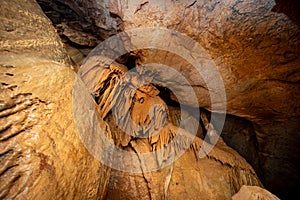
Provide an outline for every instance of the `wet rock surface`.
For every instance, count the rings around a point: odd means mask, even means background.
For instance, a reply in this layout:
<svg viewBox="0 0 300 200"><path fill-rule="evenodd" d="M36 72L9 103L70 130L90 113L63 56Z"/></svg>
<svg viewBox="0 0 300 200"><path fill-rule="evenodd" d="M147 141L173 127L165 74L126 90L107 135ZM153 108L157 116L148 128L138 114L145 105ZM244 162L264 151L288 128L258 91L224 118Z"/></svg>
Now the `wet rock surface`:
<svg viewBox="0 0 300 200"><path fill-rule="evenodd" d="M40 9L35 1L27 1L21 2L13 0L1 2L0 45L1 90L0 125L1 167L0 172L1 198L24 198L47 199L55 198L72 199L106 199L130 198L143 199L168 197L172 199L177 197L198 199L197 194L202 194L206 198L229 199L241 188L242 198L252 196L258 197L262 190L252 187L242 187L243 184L265 187L282 199L289 199L293 197L300 182L299 177L300 133L299 118L299 62L300 44L299 17L296 4L292 1L183 1L100 1L38 0L45 13ZM216 120L206 124L202 117L199 123L202 127L197 130L197 139L189 146L182 140L177 149L187 146L188 150L175 162L157 172L134 174L113 170L110 177L110 169L104 166L89 153L82 143L75 127L72 117L72 88L76 75L71 67L77 71L84 57L100 42L121 31L139 28L154 27L172 29L189 36L205 49L200 52L190 52L191 56L198 55L207 60L212 60L222 77L226 91L226 101L219 102L220 107L226 104L228 116L224 127ZM153 120L165 125L161 132L153 139L131 139L140 135L140 130L136 129L131 136L116 128L108 103L113 98L110 94L127 69L150 63L160 63L177 70L189 80L196 93L199 106L207 111L207 119L212 111L209 91L203 79L191 64L174 53L156 49L141 49L119 59L112 65L107 65L101 57L96 57L93 67L85 81L97 104L101 124L106 127L116 146L135 154L139 152L152 152L154 147L160 148L176 135L178 129L175 115L180 112L177 107L173 108L159 95L158 86L140 89L135 98L127 96L128 104L134 106L129 109L137 123L151 124L147 118L148 106L160 102L162 107L154 107L159 114L168 109L169 115L153 115ZM222 132L224 141L220 139L215 150L202 159L196 160L205 136L212 126L216 132ZM187 86L176 79L162 86L176 86L186 107L195 106L184 93ZM62 41L66 43L65 48L45 14L49 17L61 37ZM118 43L111 46L112 54L124 45ZM262 186L253 169L240 155L252 165L263 184ZM179 99L170 94L170 102L175 102ZM160 79L164 78L163 68L161 68ZM152 41L161 39L159 33ZM147 39L149 33L140 37ZM186 127L183 133L190 134ZM140 167L145 170L145 166L140 162ZM187 44L186 49L194 49ZM131 41L125 38L124 44ZM122 121L128 118L119 116Z"/></svg>
<svg viewBox="0 0 300 200"><path fill-rule="evenodd" d="M22 1L6 0L1 2L0 14L1 18L0 27L1 36L0 47L0 66L1 70L0 77L0 168L0 199L97 199L105 195L105 190L110 171L92 156L88 152L81 142L72 118L72 85L76 76L75 72L71 69L67 55L56 31L35 1Z"/></svg>
<svg viewBox="0 0 300 200"><path fill-rule="evenodd" d="M229 141L228 143L246 157L261 175L261 180L266 187L283 198L290 198L299 183L299 140L300 127L299 122L299 46L300 33L297 21L299 17L296 13L298 3L294 1L283 2L279 1L250 1L166 1L162 2L150 1L128 1L122 4L117 1L110 1L109 10L119 16L123 22L123 30L128 31L134 28L158 27L176 30L189 36L199 43L211 57L221 75L225 85L227 101L222 103L227 105L227 113L238 118L228 119L230 130L237 133L234 140L239 142ZM210 110L210 101L208 92L205 84L193 66L172 53L154 49L145 49L136 54L142 59L139 64L156 63L162 63L178 70L190 80L197 94L200 106ZM239 141L245 142L249 136L256 147L254 152L251 144L247 150L241 148ZM241 123L246 125L245 129L251 130L251 136L239 133L240 128L234 128L241 125L235 120L242 119ZM230 136L226 133L223 137L229 140ZM168 84L181 86L178 82ZM214 122L214 126L219 127L218 122ZM159 39L159 35L151 40ZM280 177L285 178L283 182ZM188 98L186 104L189 105Z"/></svg>
<svg viewBox="0 0 300 200"><path fill-rule="evenodd" d="M124 151L129 152L131 157L124 153L118 158L119 152L114 157L114 163L108 187L106 199L180 199L184 198L191 199L228 199L239 190L242 185L251 185L262 186L252 167L235 151L229 147L220 139L215 148L210 152L205 152L203 157L199 158L202 146L211 145L201 139L201 133L196 130L198 136L191 138L193 134L175 125L182 120L175 117L175 107L170 113L166 104L159 96L159 90L153 85L143 85L136 90L138 84L144 78L136 73L128 75L126 67L120 64L113 63L108 67L104 64L95 68L99 63L105 63L105 60L101 60L101 56L94 55L88 58L79 71L85 83L93 80L94 74L98 74L98 82L93 93L102 117L108 123L115 145ZM205 127L209 126L208 121L203 120ZM151 154L144 157L145 152ZM88 73L84 69L89 69ZM117 168L124 165L125 167Z"/></svg>

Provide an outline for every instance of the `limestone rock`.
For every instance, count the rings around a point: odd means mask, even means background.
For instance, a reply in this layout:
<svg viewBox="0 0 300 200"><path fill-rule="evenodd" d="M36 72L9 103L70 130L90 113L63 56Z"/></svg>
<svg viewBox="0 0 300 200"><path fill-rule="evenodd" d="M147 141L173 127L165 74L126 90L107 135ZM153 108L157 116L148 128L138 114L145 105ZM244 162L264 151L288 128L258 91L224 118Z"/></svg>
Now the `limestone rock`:
<svg viewBox="0 0 300 200"><path fill-rule="evenodd" d="M256 1L252 0L242 1L162 1L118 1L112 0L107 3L95 5L98 9L113 13L113 16L121 19L123 30L128 31L135 28L143 28L152 27L165 28L185 34L193 39L201 45L212 59L221 75L225 86L227 100L218 103L227 106L227 113L250 122L248 129L254 128L254 143L258 145L255 153L246 150L240 153L249 152L247 156L258 171L262 171L262 181L267 188L280 196L291 195L299 184L299 164L295 161L299 160L300 150L299 101L299 87L300 39L298 7L297 1ZM173 67L186 77L191 82L197 94L199 106L211 110L210 97L205 83L193 66L185 60L171 53L157 49L144 49L135 55L141 60L139 64L160 63ZM185 91L186 86L175 80L164 86L177 86L178 91ZM239 133L236 138L240 141L246 141L248 136ZM198 55L207 58L202 52L190 52L193 56ZM150 41L162 41L159 34ZM140 41L147 42L147 32ZM188 98L186 98L186 105L193 105ZM235 149L240 149L238 144L231 143ZM108 15L104 15L109 23L112 19ZM180 97L185 98L184 92ZM213 126L218 127L217 121ZM239 126L232 121L233 125Z"/></svg>
<svg viewBox="0 0 300 200"><path fill-rule="evenodd" d="M86 47L95 47L101 41L123 29L122 28L121 18L116 13L111 11L107 9L109 6L109 1L104 1L98 2L91 0L78 0L74 1L68 0L37 0L45 12L45 13L52 21L54 26L57 28L60 35L63 39L71 44L76 44L79 49Z"/></svg>
<svg viewBox="0 0 300 200"><path fill-rule="evenodd" d="M227 112L232 116L247 121L249 133L241 134L235 120L228 120L231 124L227 126L235 132L234 141L247 141L250 133L251 143L258 146L254 153L248 142L247 149L240 148L239 142L229 143L249 160L257 171L261 167L262 181L267 188L280 197L292 198L300 182L299 177L300 134L299 115L299 36L299 4L297 0L237 1L153 1L120 1L116 0L104 1L89 0L61 1L40 0L40 3L59 31L60 35L68 41L94 45L100 41L120 31L140 27L155 27L166 28L178 31L191 37L201 45L210 56L221 74L226 89L227 101L219 104L227 104ZM142 64L149 62L163 63L177 69L190 80L197 94L200 106L210 110L211 104L205 83L195 72L194 68L180 57L165 51L145 49L135 54ZM8 55L16 49L26 47L28 41L23 42L28 34L24 34L13 41L5 39L19 22L1 21L5 30L1 32L1 46L7 51L2 54ZM44 40L36 43L31 40L31 47L22 49L25 56L31 48L37 49L36 54L59 61L64 60L65 55L53 51L63 52L60 45L48 52L46 48L39 48L41 44L49 44L43 36L39 34ZM35 15L30 14L29 9L23 13L21 8L24 3L19 4L21 15L13 15L5 0L1 7L5 8L1 14L17 18L25 13L36 20L41 20ZM37 32L44 29L39 27L35 29L30 28L40 24L35 22L26 24L26 33ZM186 86L176 82L172 82L165 86L176 85L178 89L184 91ZM80 51L86 56L90 49L86 47L80 47ZM218 130L219 125L217 121L213 125ZM122 62L128 67L132 64ZM186 97L186 104L191 105ZM45 35L52 33L54 31L48 31ZM160 39L159 35L152 40Z"/></svg>
<svg viewBox="0 0 300 200"><path fill-rule="evenodd" d="M223 158L228 155L224 152L220 152L220 161L217 161L212 158L206 158L197 160L193 151L194 150L188 150L187 152L170 166L166 167L155 172L142 174L132 174L115 170L112 170L112 175L110 180L106 198L109 199L182 199L230 199L233 194L238 191L242 184L260 185L257 178L249 171L251 167L247 169L242 169L238 164L234 166L229 166L225 163L222 164ZM232 158L238 155L234 154Z"/></svg>
<svg viewBox="0 0 300 200"><path fill-rule="evenodd" d="M36 2L32 0L21 1L15 0L5 0L1 2L0 14L1 18L0 25L1 38L0 45L0 143L0 199L98 199L104 197L109 176L109 170L91 155L81 142L72 117L72 89L76 74L70 67L69 60L58 35L53 27Z"/></svg>
<svg viewBox="0 0 300 200"><path fill-rule="evenodd" d="M151 78L148 73L145 77L142 70L128 72L125 66L115 62L106 66L104 57L95 55L96 50L84 63L79 70L84 82L91 83L97 79L99 83L89 88L94 88L93 95L98 105L99 112L108 125L114 140L114 145L126 152L119 156L119 149L116 153L109 183L106 199L214 199L230 199L239 189L243 184L262 186L252 167L235 151L227 146L221 139L210 153L204 152L204 158L199 158L200 151L206 151L200 147L211 145L197 137L193 138L191 133L175 125L179 121L169 111L166 103L158 96L160 92L153 84L142 84L144 79ZM207 130L212 132L212 126L203 115L201 118Z"/></svg>

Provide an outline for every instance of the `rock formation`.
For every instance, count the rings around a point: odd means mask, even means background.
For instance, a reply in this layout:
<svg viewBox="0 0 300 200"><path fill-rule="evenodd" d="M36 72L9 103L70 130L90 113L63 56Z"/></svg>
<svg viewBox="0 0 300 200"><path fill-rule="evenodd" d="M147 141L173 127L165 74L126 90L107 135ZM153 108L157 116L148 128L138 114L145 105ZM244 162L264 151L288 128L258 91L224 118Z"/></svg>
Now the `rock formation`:
<svg viewBox="0 0 300 200"><path fill-rule="evenodd" d="M80 8L85 16L89 16L94 27L102 27L98 30L107 29L107 33L125 31L139 27L161 27L176 30L189 36L202 45L212 58L224 81L227 98L227 112L233 120L227 119L227 124L235 133L236 141L248 141L247 135L240 134L238 126L234 124L236 120L241 119L243 124L248 124L248 130L252 129L251 140L255 147L256 151L242 150L239 143L229 141L229 137L223 138L236 149L240 149L241 153L251 161L256 171L261 171L261 180L267 188L281 196L292 194L295 189L295 185L299 184L299 167L297 163L299 152L299 133L299 49L299 15L297 11L299 7L298 1L249 1L167 1L162 2L154 1L106 1L92 9L98 14L90 15L87 6L79 1L74 1L74 6ZM145 50L136 57L141 57L144 63L157 62L172 66L189 77L196 73L188 63L183 64L179 58L167 52ZM203 82L199 77L191 79L199 99L199 106L209 110L209 98ZM107 18L99 23L100 15ZM111 16L99 14L108 11ZM218 129L218 122L213 125ZM122 25L112 26L121 22Z"/></svg>
<svg viewBox="0 0 300 200"><path fill-rule="evenodd" d="M55 30L36 2L32 0L25 1L11 0L5 0L1 2L0 14L1 18L0 27L1 34L0 49L0 66L1 70L0 79L0 152L0 199L99 199L105 195L110 170L94 158L84 147L75 128L72 116L72 88L76 75L70 66L68 57Z"/></svg>
<svg viewBox="0 0 300 200"><path fill-rule="evenodd" d="M208 1L104 0L36 0L42 8L33 0L20 1L14 0L1 2L0 79L0 189L0 199L184 199L216 199L277 198L261 188L265 187L282 199L289 199L294 196L299 182L300 128L299 124L300 100L299 91L300 39L298 3L292 0L242 1ZM99 151L86 145L86 141L97 146L95 127L104 131L107 141L130 157L118 156L118 150ZM221 79L224 84L226 98L211 98L221 93L222 87L209 84ZM205 67L213 67L221 76L217 76ZM93 154L99 153L106 158L106 163ZM187 79L189 85L177 76L175 71ZM195 99L186 93L191 89L195 92ZM122 32L116 41L108 39ZM135 35L136 27L144 33ZM147 161L142 155L151 155ZM201 113L193 112L200 107ZM200 67L194 67L197 60ZM108 46L100 45L108 41ZM150 48L157 45L162 48ZM226 115L224 127L222 121ZM216 148L210 149L214 143Z"/></svg>
<svg viewBox="0 0 300 200"><path fill-rule="evenodd" d="M299 32L299 1L285 1L275 0L261 1L167 1L162 2L156 1L105 1L97 5L91 0L86 4L79 0L73 2L71 7L65 2L64 4L70 11L75 12L73 7L80 9L89 20L94 29L106 30L107 34L105 38L114 32L127 31L133 28L152 27L166 28L178 31L187 35L203 46L213 60L224 81L227 99L226 104L228 117L225 124L224 140L243 155L253 166L259 174L264 185L279 196L287 198L292 195L300 181L297 161L299 157L299 93ZM161 63L179 70L184 75L190 79L198 97L200 107L210 110L210 103L205 84L199 76L192 76L197 73L191 65L171 53L158 50L144 49L134 56L141 58L141 64L152 63ZM73 22L82 23L73 18L69 21L64 22L78 31ZM223 130L216 120L213 125L218 131ZM242 123L245 129L241 130L236 122ZM55 12L48 10L50 19ZM246 144L247 148L241 147L240 142ZM61 24L57 20L55 24ZM100 23L98 19L102 19Z"/></svg>
<svg viewBox="0 0 300 200"><path fill-rule="evenodd" d="M192 134L173 124L178 124L178 119L171 117L167 105L159 96L160 91L153 84L143 85L143 79L151 78L151 75L143 76L143 68L138 72L128 72L125 66L117 63L105 64L105 59L93 52L83 65L79 71L83 80L87 85L99 80L91 92L95 98L103 120L107 122L116 146L131 154L128 158L126 153L122 153L120 158L115 156L109 184L106 199L230 199L233 194L237 192L242 185L253 185L262 186L251 166L236 152L220 141L212 151L200 159L199 155L202 145L209 145L198 137L192 138ZM210 125L206 117L202 116L203 122L208 130ZM98 74L98 79L94 78L94 74ZM128 165L120 168L119 165Z"/></svg>

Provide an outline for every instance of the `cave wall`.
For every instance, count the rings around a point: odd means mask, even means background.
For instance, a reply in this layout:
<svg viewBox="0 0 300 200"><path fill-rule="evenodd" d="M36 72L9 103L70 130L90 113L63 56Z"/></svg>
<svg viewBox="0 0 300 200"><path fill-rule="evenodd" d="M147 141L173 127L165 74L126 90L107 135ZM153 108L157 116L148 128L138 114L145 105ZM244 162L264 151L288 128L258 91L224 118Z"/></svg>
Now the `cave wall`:
<svg viewBox="0 0 300 200"><path fill-rule="evenodd" d="M98 199L104 197L110 170L93 157L89 153L82 143L75 127L72 116L72 89L76 74L71 68L70 61L56 31L37 3L32 0L23 1L13 0L1 0L0 14L1 18L0 25L0 143L0 199Z"/></svg>
<svg viewBox="0 0 300 200"><path fill-rule="evenodd" d="M115 32L140 27L158 27L172 29L185 34L192 38L205 48L215 63L223 79L226 89L227 101L222 103L227 105L227 113L238 118L231 120L231 132L236 135L237 141L247 141L248 136L241 133L236 121L242 117L241 124L248 124L246 129L251 129L253 141L257 146L255 152L251 151L246 157L257 157L251 161L256 166L257 171L261 170L261 179L266 187L282 197L288 197L294 193L299 182L299 165L297 161L299 157L299 88L299 44L300 40L299 23L299 16L296 12L300 5L295 1L254 1L250 0L244 1L166 1L162 2L154 1L121 1L113 0L104 2L93 9L107 9L111 15L101 15L107 17L102 22L108 27L111 21L118 20L122 25L113 27ZM203 87L195 87L198 97L200 106L210 110L209 96L205 90L205 85L199 76L193 76L196 72L189 63L178 62L180 59L168 52L163 52L156 50L140 53L144 64L151 62L160 62L171 66L190 78L193 85L198 85ZM73 1L93 22L95 27L101 29L102 25L97 24L97 17L89 14L89 8L80 1ZM236 149L240 149L240 142L231 141L228 136L227 130L224 130L224 139ZM214 125L218 128L218 121ZM284 181L278 177L284 177ZM242 155L243 150L239 150Z"/></svg>
<svg viewBox="0 0 300 200"><path fill-rule="evenodd" d="M173 29L188 35L204 47L215 63L223 78L226 90L227 101L222 103L227 105L227 112L232 116L224 129L224 140L242 154L246 151L240 148L240 141L247 141L248 134L240 134L248 129L258 152L251 151L251 155L244 154L248 161L253 165L258 162L257 169L261 169L261 179L265 187L282 198L287 199L296 193L299 182L299 122L299 18L296 12L297 8L291 0L286 4L282 1L167 1L163 2L153 1L120 1L114 0L95 3L97 1L56 1L38 0L58 30L60 35L64 41L78 50L81 57L88 54L90 50L103 40L120 31L138 27L159 27ZM1 6L1 15L5 20L1 21L1 96L4 105L1 109L2 116L1 143L5 152L1 153L4 169L2 179L11 175L12 179L4 183L1 197L29 196L45 198L53 196L66 197L74 196L77 191L88 191L81 196L88 196L90 191L90 197L104 196L104 187L108 179L108 171L90 156L79 140L74 127L72 119L65 116L71 116L70 98L71 84L75 77L73 72L68 66L70 61L51 24L34 1L4 1ZM154 61L163 63L178 69L183 65L180 72L188 77L195 73L189 63L176 64L177 58L171 53L152 50L135 55L145 63ZM202 79L191 78L192 84L204 87L196 87L200 107L210 110L209 98ZM91 172L84 185L68 181L86 177L85 171ZM74 163L81 161L83 168L76 168ZM50 188L49 192L36 192L33 187L42 191ZM77 152L71 155L65 156L67 152ZM60 141L56 146L52 139ZM241 131L238 124L246 127ZM54 96L49 95L52 91L58 95ZM33 132L36 137L27 137ZM53 174L57 174L58 179L53 179ZM250 161L256 155L258 160ZM219 122L213 122L216 128ZM25 179L26 185L20 185ZM43 93L46 86L48 93ZM24 165L29 167L19 168Z"/></svg>
<svg viewBox="0 0 300 200"><path fill-rule="evenodd" d="M299 26L287 16L281 13L271 12L277 2L271 1L194 1L189 5L181 3L166 2L164 7L155 8L154 3L150 1L136 11L140 7L133 5L125 9L120 9L124 16L124 29L152 26L174 29L193 38L207 50L214 61L223 78L226 90L227 100L227 113L249 120L253 125L258 144L257 148L258 154L253 156L259 157L260 168L262 169L262 182L270 190L281 197L289 199L294 194L299 183L299 141L300 128L299 123L299 57L300 43ZM169 55L158 53L143 59L157 62L161 61L174 67L174 56L170 55L168 60L158 60ZM210 108L206 103L207 98L202 90L195 88L198 93L200 107ZM201 80L193 79L191 84L204 86ZM183 74L190 70L188 66L181 68ZM190 71L186 77L192 77L196 72ZM241 143L237 143L233 147L240 149ZM232 121L233 127L240 125ZM239 136L243 138L240 131Z"/></svg>

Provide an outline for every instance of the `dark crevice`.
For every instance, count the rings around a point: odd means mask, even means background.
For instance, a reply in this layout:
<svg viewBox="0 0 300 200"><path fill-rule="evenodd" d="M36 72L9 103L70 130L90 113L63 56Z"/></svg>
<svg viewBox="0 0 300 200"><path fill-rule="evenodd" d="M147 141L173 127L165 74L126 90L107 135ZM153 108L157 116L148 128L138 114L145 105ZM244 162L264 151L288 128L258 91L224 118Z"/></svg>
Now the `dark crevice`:
<svg viewBox="0 0 300 200"><path fill-rule="evenodd" d="M14 152L12 151L14 150L10 149L6 151L1 153L0 156L0 162L5 158L12 154Z"/></svg>
<svg viewBox="0 0 300 200"><path fill-rule="evenodd" d="M172 91L169 89L168 88L157 85L154 86L160 91L159 96L168 106L179 107L180 109L180 104L176 101L171 99L171 95ZM175 96L174 94L173 96Z"/></svg>
<svg viewBox="0 0 300 200"><path fill-rule="evenodd" d="M9 171L18 166L18 164L14 165L13 165L6 168L6 169L1 172L0 177L2 176Z"/></svg>
<svg viewBox="0 0 300 200"><path fill-rule="evenodd" d="M66 43L71 46L78 49L78 50L83 49L91 49L92 51L92 47L93 49L96 45L95 46L81 45L74 42L70 40L67 36L63 35L60 35L61 38L64 43Z"/></svg>
<svg viewBox="0 0 300 200"><path fill-rule="evenodd" d="M24 132L23 128L22 130L18 130L12 133L10 133L6 135L3 136L3 134L0 138L0 141L3 142L7 141L12 138L22 133L23 132Z"/></svg>
<svg viewBox="0 0 300 200"><path fill-rule="evenodd" d="M224 114L214 113L216 117L211 121L218 133L221 133L221 138L225 141L227 145L234 149L243 157L249 162L256 172L259 178L263 176L259 157L259 147L257 138L255 130L253 124L248 120L244 118L228 114L226 114L225 119L224 125L220 124L218 119L225 115Z"/></svg>
<svg viewBox="0 0 300 200"><path fill-rule="evenodd" d="M278 13L282 13L289 17L292 21L300 27L300 1L298 0L275 0L276 4L272 9L272 11Z"/></svg>
<svg viewBox="0 0 300 200"><path fill-rule="evenodd" d="M6 83L4 83L6 82L1 82L1 85L6 86L10 85Z"/></svg>
<svg viewBox="0 0 300 200"><path fill-rule="evenodd" d="M137 8L134 13L135 14L140 11L143 7L144 6L148 4L149 2L150 1L146 1L142 3L137 7Z"/></svg>
<svg viewBox="0 0 300 200"><path fill-rule="evenodd" d="M134 69L136 67L137 63L137 62L140 58L139 55L138 55L134 52L129 52L125 54L116 59L116 63L117 62L124 65L128 68L128 70Z"/></svg>

